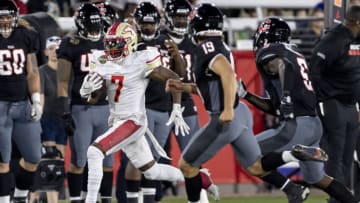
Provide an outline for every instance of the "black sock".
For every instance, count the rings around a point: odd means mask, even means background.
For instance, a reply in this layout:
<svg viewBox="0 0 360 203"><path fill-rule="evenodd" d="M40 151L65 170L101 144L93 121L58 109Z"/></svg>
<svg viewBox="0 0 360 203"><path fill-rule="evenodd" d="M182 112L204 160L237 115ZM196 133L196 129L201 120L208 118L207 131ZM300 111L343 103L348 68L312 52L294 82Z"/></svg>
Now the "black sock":
<svg viewBox="0 0 360 203"><path fill-rule="evenodd" d="M81 189L83 177L82 178L83 174L79 174L71 173L69 172L67 176L68 184L68 186L70 197L78 197L80 198Z"/></svg>
<svg viewBox="0 0 360 203"><path fill-rule="evenodd" d="M329 186L323 190L332 197L341 202L346 203L354 203L356 202L355 198L349 190L341 183L334 179L333 179Z"/></svg>
<svg viewBox="0 0 360 203"><path fill-rule="evenodd" d="M277 168L285 163L282 158L282 154L281 153L271 152L262 157L261 161L262 167L264 171L272 171L277 169L275 168Z"/></svg>
<svg viewBox="0 0 360 203"><path fill-rule="evenodd" d="M0 173L0 196L6 196L10 195L11 185L11 183L10 185L12 177L10 173L11 172L6 172L8 173Z"/></svg>
<svg viewBox="0 0 360 203"><path fill-rule="evenodd" d="M112 193L112 187L113 175L113 171L108 171L103 173L103 177L100 188L101 199L110 199L111 201Z"/></svg>
<svg viewBox="0 0 360 203"><path fill-rule="evenodd" d="M140 187L140 185L141 181L139 180L126 180L126 185L127 199L127 203L138 203L138 198L139 198L138 196L134 197L129 196L128 194L131 193L139 193Z"/></svg>
<svg viewBox="0 0 360 203"><path fill-rule="evenodd" d="M34 178L35 172L28 171L23 168L24 167L19 166L17 170L15 172L15 180L16 188L20 189L21 190L30 190L30 189L34 182Z"/></svg>
<svg viewBox="0 0 360 203"><path fill-rule="evenodd" d="M280 189L281 188L282 188L287 181L288 179L286 178L276 171L272 171L272 172L266 175L261 177L262 181L263 179L264 181L272 184L276 187Z"/></svg>
<svg viewBox="0 0 360 203"><path fill-rule="evenodd" d="M197 175L191 178L185 178L186 194L187 192L188 201L192 202L196 202L199 201L200 197L200 193L202 188L202 182L201 177L199 172Z"/></svg>
<svg viewBox="0 0 360 203"><path fill-rule="evenodd" d="M82 174L82 180L81 191L87 192L88 176L88 165L86 164L84 168L84 170Z"/></svg>
<svg viewBox="0 0 360 203"><path fill-rule="evenodd" d="M149 202L150 203L155 203L155 199L156 189L157 189L156 187L158 183L161 183L161 181L151 180L146 179L142 174L141 188L142 186L143 196L143 202L145 203Z"/></svg>

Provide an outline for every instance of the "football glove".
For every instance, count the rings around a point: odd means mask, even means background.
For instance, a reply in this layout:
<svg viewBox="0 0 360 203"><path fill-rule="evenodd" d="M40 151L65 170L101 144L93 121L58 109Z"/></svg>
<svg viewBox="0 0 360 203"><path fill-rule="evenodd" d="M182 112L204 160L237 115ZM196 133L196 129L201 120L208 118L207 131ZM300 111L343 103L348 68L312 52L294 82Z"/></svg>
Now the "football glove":
<svg viewBox="0 0 360 203"><path fill-rule="evenodd" d="M294 109L293 104L291 100L290 94L288 93L284 93L283 97L282 97L279 110L280 110L280 115L283 116L284 119L293 119L294 117Z"/></svg>
<svg viewBox="0 0 360 203"><path fill-rule="evenodd" d="M40 93L36 92L31 95L32 104L31 107L31 119L34 121L39 121L41 118L43 111L43 106L41 105L40 98Z"/></svg>
<svg viewBox="0 0 360 203"><path fill-rule="evenodd" d="M93 92L101 88L103 84L103 80L101 76L97 73L93 72L91 72L85 76L81 87L80 89L80 93L81 97L87 99L90 95Z"/></svg>
<svg viewBox="0 0 360 203"><path fill-rule="evenodd" d="M175 135L178 135L180 130L181 135L184 136L188 134L190 129L188 125L186 123L183 118L182 113L184 111L184 107L181 107L180 104L173 104L173 108L169 119L167 123L165 124L168 126L174 123L175 127Z"/></svg>
<svg viewBox="0 0 360 203"><path fill-rule="evenodd" d="M242 80L241 78L238 82L237 92L240 98L246 98L244 97L248 94L247 89L243 81Z"/></svg>

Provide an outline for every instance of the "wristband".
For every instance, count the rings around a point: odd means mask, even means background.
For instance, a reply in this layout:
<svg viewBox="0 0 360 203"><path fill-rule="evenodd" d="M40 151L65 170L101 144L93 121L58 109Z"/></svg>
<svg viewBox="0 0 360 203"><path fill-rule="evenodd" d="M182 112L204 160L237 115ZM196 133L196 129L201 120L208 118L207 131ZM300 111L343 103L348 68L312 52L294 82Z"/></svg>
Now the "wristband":
<svg viewBox="0 0 360 203"><path fill-rule="evenodd" d="M41 103L40 94L39 92L36 92L31 95L31 99L32 103Z"/></svg>

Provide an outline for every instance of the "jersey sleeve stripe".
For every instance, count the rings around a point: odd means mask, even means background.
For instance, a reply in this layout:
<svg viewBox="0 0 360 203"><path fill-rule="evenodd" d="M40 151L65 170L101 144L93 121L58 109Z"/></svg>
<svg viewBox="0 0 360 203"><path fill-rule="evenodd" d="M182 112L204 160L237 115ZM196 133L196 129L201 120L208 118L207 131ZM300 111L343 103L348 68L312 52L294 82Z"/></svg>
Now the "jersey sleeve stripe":
<svg viewBox="0 0 360 203"><path fill-rule="evenodd" d="M147 67L151 69L154 68L155 68L161 65L160 55L157 55L156 57L151 60L147 61L146 60Z"/></svg>

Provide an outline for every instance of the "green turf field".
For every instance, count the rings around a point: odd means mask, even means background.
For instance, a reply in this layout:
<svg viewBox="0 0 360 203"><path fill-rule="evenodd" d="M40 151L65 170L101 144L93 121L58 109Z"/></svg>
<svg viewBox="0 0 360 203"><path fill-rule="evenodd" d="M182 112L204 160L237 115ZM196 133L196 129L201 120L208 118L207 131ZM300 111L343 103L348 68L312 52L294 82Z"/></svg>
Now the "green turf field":
<svg viewBox="0 0 360 203"><path fill-rule="evenodd" d="M253 196L249 197L225 197L221 199L218 203L287 203L285 196ZM326 196L312 196L310 195L308 199L304 202L307 203L326 203ZM162 203L186 203L187 201L183 198L172 197L168 197L163 199ZM67 203L70 201L61 201L58 203ZM216 201L211 201L211 203L213 203ZM116 200L112 202L116 203Z"/></svg>

